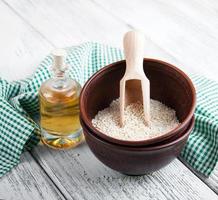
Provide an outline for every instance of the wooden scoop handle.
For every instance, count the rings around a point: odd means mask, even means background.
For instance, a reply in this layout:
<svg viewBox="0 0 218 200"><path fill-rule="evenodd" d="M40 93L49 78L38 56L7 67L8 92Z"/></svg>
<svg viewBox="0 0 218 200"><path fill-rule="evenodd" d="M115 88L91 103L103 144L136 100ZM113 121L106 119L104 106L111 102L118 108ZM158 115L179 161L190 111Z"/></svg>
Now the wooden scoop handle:
<svg viewBox="0 0 218 200"><path fill-rule="evenodd" d="M144 34L138 31L130 31L126 33L123 40L124 51L126 62L126 74L144 74L143 70L143 66L144 48L145 41L144 36Z"/></svg>

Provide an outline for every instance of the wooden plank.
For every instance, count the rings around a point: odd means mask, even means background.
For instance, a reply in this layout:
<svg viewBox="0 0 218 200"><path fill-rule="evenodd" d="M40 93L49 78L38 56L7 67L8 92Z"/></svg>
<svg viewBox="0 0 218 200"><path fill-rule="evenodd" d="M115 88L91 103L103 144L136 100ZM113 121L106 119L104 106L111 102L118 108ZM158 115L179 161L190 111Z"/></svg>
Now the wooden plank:
<svg viewBox="0 0 218 200"><path fill-rule="evenodd" d="M217 199L217 195L201 181L187 168L179 161L177 159L169 165L161 170L150 175L131 177L123 175L108 168L98 161L90 151L85 143L77 148L65 151L58 151L50 149L44 146L36 148L33 152L33 156L38 160L44 169L50 176L53 182L57 185L61 185L61 190L68 199L93 199L97 200L106 199L172 199Z"/></svg>
<svg viewBox="0 0 218 200"><path fill-rule="evenodd" d="M132 28L132 26L122 21L101 9L96 4L89 1L63 1L60 6L58 1L42 1L34 2L23 0L19 2L13 0L9 0L4 2L9 7L28 24L30 25L52 43L58 47L75 45L87 41L96 41L109 44L113 46L122 47L122 37L125 32ZM169 62L180 64L179 61L162 49L162 47L155 43L148 37L146 39L146 56L155 58L164 59ZM84 16L80 14L84 12ZM33 11L35 15L32 15ZM45 12L45 7L47 8Z"/></svg>
<svg viewBox="0 0 218 200"><path fill-rule="evenodd" d="M20 199L25 200L37 200L42 199L40 200L46 199L57 200L64 199L63 195L58 190L47 176L43 170L39 167L28 152L26 152L21 156L21 161L18 166L14 168L11 172L1 178L0 183L0 199L8 199L12 200L12 199L16 200Z"/></svg>
<svg viewBox="0 0 218 200"><path fill-rule="evenodd" d="M9 0L4 3L19 17L24 21L23 23L31 26L33 30L37 30L45 39L50 41L54 46L59 46L59 47L76 45L86 41L97 41L120 47L122 48L122 38L124 33L129 30L131 26L122 22L112 17L106 13L102 11L96 11L96 5L94 11L90 11L88 10L94 6L89 2L84 3L70 2L68 1L63 3L64 7L60 7L58 13L61 13L58 15L54 13L56 13L57 1L54 5L50 5L49 1L39 1L36 5L34 2L23 0L19 4L17 1ZM146 41L146 51L145 53L147 57L150 57L162 59L172 63L180 64L180 62L174 57L166 52L162 48L152 41L147 36ZM78 10L82 13L86 13L85 18L78 17L74 11L74 9ZM75 24L76 28L73 26L69 26L67 19L72 19L71 24ZM83 28L89 30L88 34L84 34ZM44 9L47 5L48 11L45 16ZM95 26L100 27L102 28L96 32ZM54 14L57 19L56 22L53 18ZM44 18L46 17L46 22L42 22ZM33 66L36 66L37 61L36 60ZM42 60L43 56L38 55ZM93 21L97 22L93 26ZM22 71L23 66L19 66ZM110 30L108 30L108 23L109 25ZM34 12L34 16L30 14ZM30 52L32 48L28 48ZM31 60L30 56L27 60ZM101 16L104 16L103 21ZM60 28L56 29L57 25ZM90 15L93 18L89 18ZM64 32L61 30L65 30ZM65 11L66 6L67 8Z"/></svg>
<svg viewBox="0 0 218 200"><path fill-rule="evenodd" d="M214 171L209 178L203 176L199 177L205 182L218 194L218 166L217 164Z"/></svg>
<svg viewBox="0 0 218 200"><path fill-rule="evenodd" d="M140 0L132 1L127 4L125 0L118 1L114 0L110 1L103 0L93 0L96 4L107 12L114 16L119 20L125 23L127 23L136 28L144 30L146 36L163 48L167 52L176 58L182 63L181 67L188 72L201 73L213 79L217 80L217 61L218 43L217 36L218 28L216 20L218 16L217 11L217 4L213 3L207 3L204 1L193 1L185 0L183 3L175 1L164 1L160 0L156 1L148 0ZM204 16L209 13L211 14L206 17L206 21ZM186 6L180 7L180 3ZM205 15L201 14L205 12Z"/></svg>
<svg viewBox="0 0 218 200"><path fill-rule="evenodd" d="M7 6L0 0L0 22L1 26L0 49L1 60L0 67L0 77L9 80L16 80L25 78L31 75L34 71L38 65L38 63L42 60L44 56L48 54L52 48L52 45L44 39L42 35L41 35L31 27L29 26L21 19Z"/></svg>
<svg viewBox="0 0 218 200"><path fill-rule="evenodd" d="M181 160L183 164L184 164L198 177L205 183L218 195L218 166L217 164L212 174L208 177L207 177L202 174L198 173L189 165L181 158L178 159Z"/></svg>
<svg viewBox="0 0 218 200"><path fill-rule="evenodd" d="M191 17L186 17L186 13L178 14L172 11L178 8L172 6L173 3L168 4L160 1L146 1L136 0L127 4L123 1L91 1L62 1L61 5L58 1L40 1L34 2L23 0L19 2L12 0L6 2L14 11L43 35L57 46L68 46L89 40L97 41L117 46L122 46L122 37L124 32L133 27L140 28L146 33L147 39L152 41L162 48L169 54L177 59L178 62L171 62L174 64L181 64L181 68L188 72L200 72L210 77L216 78L215 73L215 63L212 61L217 57L216 50L218 41L207 32L203 31L205 27L198 26L193 23L190 26ZM173 9L169 10L170 5ZM209 67L209 71L205 66ZM193 10L196 10L193 5ZM35 14L31 15L33 11Z"/></svg>
<svg viewBox="0 0 218 200"><path fill-rule="evenodd" d="M139 0L129 2L112 0L113 1L101 1L97 0L91 1L63 1L61 4L56 1L52 1L52 5L49 1L40 1L34 2L23 0L19 2L12 0L6 1L11 8L23 18L57 46L66 46L80 42L91 40L109 43L116 46L122 46L122 36L125 31L132 27L143 29L146 34L147 38L155 43L179 61L179 63L172 63L177 65L181 63L181 68L188 72L201 73L211 78L216 79L217 68L216 65L217 51L218 41L216 35L218 29L213 19L217 18L216 7L202 2L202 5L196 1L189 1L187 0L183 3L176 3L163 1ZM201 14L202 12L207 16L206 21ZM30 14L34 11L34 15ZM98 31L96 34L96 27Z"/></svg>
<svg viewBox="0 0 218 200"><path fill-rule="evenodd" d="M122 44L121 36L129 29L129 27L118 21L97 7L90 1L74 1L62 0L61 2L57 0L51 1L32 1L22 0L18 2L13 0L4 2L29 24L30 24L56 46L58 47L74 45L89 40L103 42L107 42L113 45ZM32 14L34 11L34 15Z"/></svg>

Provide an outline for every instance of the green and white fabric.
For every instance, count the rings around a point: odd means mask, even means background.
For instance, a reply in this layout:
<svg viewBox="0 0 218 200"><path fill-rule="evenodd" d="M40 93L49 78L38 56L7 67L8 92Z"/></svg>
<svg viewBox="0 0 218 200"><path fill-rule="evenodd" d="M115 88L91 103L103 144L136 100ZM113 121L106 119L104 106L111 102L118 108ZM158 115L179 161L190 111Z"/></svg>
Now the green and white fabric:
<svg viewBox="0 0 218 200"><path fill-rule="evenodd" d="M52 63L52 59L50 55L42 61L34 75L30 78L21 81L9 82L0 78L0 176L2 176L12 168L19 163L21 153L25 150L32 149L39 141L40 128L32 119L39 113L38 98L38 90L42 82L43 82L50 77L50 67ZM218 159L218 84L203 77L194 76L192 79L197 90L197 107L195 113L196 120L194 129L190 136L188 141L181 154L181 155L185 161L198 171L208 176L214 168ZM90 76L104 66L110 63L123 59L123 53L118 49L96 43L89 42L76 47L68 48L68 53L67 62L70 67L69 72L70 76L74 79L76 79L82 86Z"/></svg>

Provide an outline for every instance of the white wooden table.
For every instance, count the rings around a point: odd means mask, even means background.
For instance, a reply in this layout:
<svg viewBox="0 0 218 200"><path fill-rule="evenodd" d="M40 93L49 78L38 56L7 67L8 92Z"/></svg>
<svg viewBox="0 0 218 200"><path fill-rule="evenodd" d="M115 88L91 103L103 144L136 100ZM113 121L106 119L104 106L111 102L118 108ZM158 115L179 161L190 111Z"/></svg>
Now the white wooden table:
<svg viewBox="0 0 218 200"><path fill-rule="evenodd" d="M122 47L122 37L125 32L133 28L144 30L146 37L146 56L158 58L176 65L188 73L197 72L217 81L218 73L218 0L167 0L136 0L132 1L118 0L40 0L36 1L30 0L0 0L0 77L10 80L15 80L23 78L33 73L39 62L55 47L62 47L75 45L85 41L97 41L119 47ZM195 173L178 158L168 166L153 174L139 177L128 177L118 173L104 166L93 156L85 143L78 148L66 151L56 151L40 145L31 152L26 152L22 155L20 164L9 173L0 179L0 199L20 199L24 200L35 199L91 199L96 200L109 199L206 199L211 200L218 199L218 166L209 179Z"/></svg>

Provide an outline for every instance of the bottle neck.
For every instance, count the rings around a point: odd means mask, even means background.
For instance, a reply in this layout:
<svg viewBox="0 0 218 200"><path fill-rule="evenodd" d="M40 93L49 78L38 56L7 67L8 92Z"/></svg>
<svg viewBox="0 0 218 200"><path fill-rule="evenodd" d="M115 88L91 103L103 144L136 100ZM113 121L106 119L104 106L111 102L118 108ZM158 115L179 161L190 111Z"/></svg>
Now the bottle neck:
<svg viewBox="0 0 218 200"><path fill-rule="evenodd" d="M66 70L53 69L53 77L54 81L53 86L55 89L63 89L67 87L67 80L68 76L67 75Z"/></svg>
<svg viewBox="0 0 218 200"><path fill-rule="evenodd" d="M58 78L62 79L66 77L66 72L62 70L53 70L53 77L58 79Z"/></svg>

